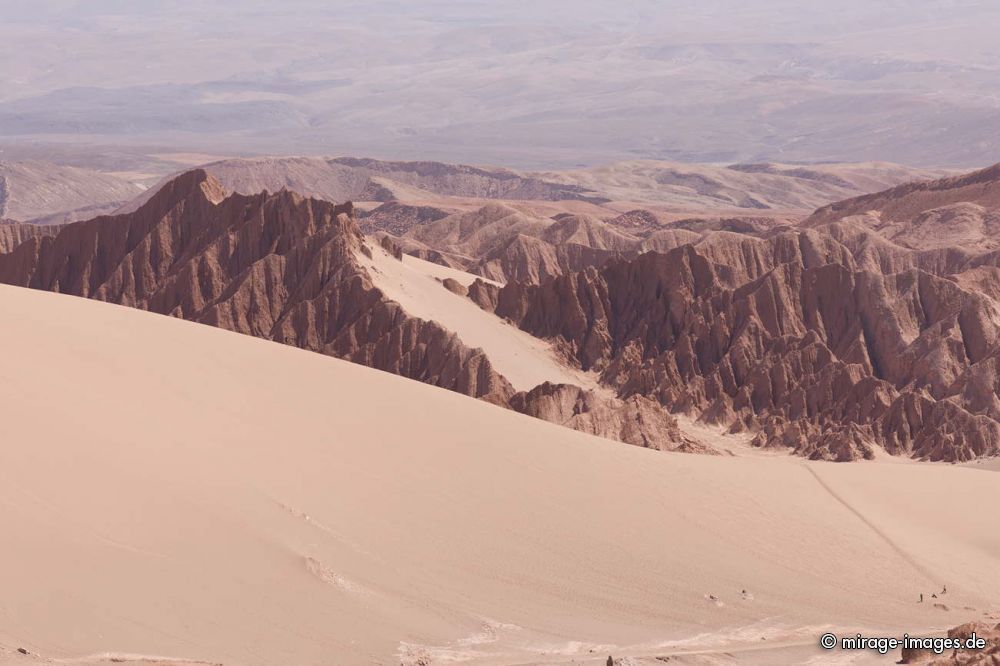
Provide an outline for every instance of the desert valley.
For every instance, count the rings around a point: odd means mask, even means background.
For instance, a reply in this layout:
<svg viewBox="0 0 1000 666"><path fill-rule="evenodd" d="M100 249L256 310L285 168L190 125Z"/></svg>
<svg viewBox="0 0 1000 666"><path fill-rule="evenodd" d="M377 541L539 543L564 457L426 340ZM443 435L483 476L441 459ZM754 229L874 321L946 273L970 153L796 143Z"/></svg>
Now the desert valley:
<svg viewBox="0 0 1000 666"><path fill-rule="evenodd" d="M1000 287L992 225L1000 210L1000 169L946 176L888 166L709 168L643 162L581 173L537 174L429 163L270 158L216 162L164 178L112 213L73 223L6 222L0 265L7 349L19 350L5 367L3 526L16 547L3 551L2 663L149 662L226 663L347 663L603 663L608 653L640 663L826 663L815 639L823 632L936 633L969 621L1000 623L994 577L1000 546L990 510L1000 499L995 473L1000 421L996 386ZM20 199L44 202L39 215L74 216L53 184L24 187ZM875 184L882 192L827 203ZM42 565L43 579L20 575Z"/></svg>
<svg viewBox="0 0 1000 666"><path fill-rule="evenodd" d="M846 1L831 7L785 0L462 2L259 0L235 3L8 0L0 35L0 341L6 351L0 373L0 666L73 665L225 666L318 665L676 666L900 664L994 666L1000 663L1000 159L998 9L979 0Z"/></svg>

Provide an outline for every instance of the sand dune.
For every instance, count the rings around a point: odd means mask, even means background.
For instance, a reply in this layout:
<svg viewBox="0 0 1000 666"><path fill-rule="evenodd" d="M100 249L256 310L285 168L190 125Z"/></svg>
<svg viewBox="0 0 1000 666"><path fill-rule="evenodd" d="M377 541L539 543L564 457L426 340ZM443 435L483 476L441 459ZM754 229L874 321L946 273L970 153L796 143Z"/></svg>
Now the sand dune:
<svg viewBox="0 0 1000 666"><path fill-rule="evenodd" d="M545 382L574 384L585 388L599 389L596 376L569 367L567 363L560 362L549 344L517 328L474 304L471 300L455 294L443 287L441 280L449 277L467 286L478 277L403 254L401 262L378 246L373 246L371 259L359 253L356 258L367 269L375 284L389 298L397 302L411 315L435 322L458 335L467 346L484 350L496 369L511 382L515 389L527 391Z"/></svg>
<svg viewBox="0 0 1000 666"><path fill-rule="evenodd" d="M597 663L607 657L760 648L762 638L799 651L777 650L761 663L797 663L825 656L811 646L823 627L909 630L952 626L1000 602L1000 538L988 513L1000 500L995 473L960 467L878 462L839 466L783 457L710 457L660 453L605 441L395 376L251 337L100 302L3 286L0 295L5 318L0 341L9 352L0 368L0 591L0 664L154 655L223 664ZM947 611L914 601L948 583ZM22 657L19 646L40 657Z"/></svg>

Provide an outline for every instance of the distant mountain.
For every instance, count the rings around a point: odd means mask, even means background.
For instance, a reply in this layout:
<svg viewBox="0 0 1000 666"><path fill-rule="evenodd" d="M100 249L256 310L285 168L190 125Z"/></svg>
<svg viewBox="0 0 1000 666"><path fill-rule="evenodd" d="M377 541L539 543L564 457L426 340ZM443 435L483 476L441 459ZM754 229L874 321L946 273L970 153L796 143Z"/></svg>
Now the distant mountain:
<svg viewBox="0 0 1000 666"><path fill-rule="evenodd" d="M540 177L596 191L613 200L665 205L684 211L743 210L760 214L764 211L794 212L811 210L829 203L913 181L939 177L948 173L943 171L913 168L896 164L882 163L795 165L767 163L724 166L645 160L615 163L593 168L540 173Z"/></svg>
<svg viewBox="0 0 1000 666"><path fill-rule="evenodd" d="M425 208L435 207L452 212L485 201L553 202L564 206L560 212L574 212L609 218L621 216L621 206L607 206L612 202L630 202L662 210L669 217L704 215L804 216L819 206L915 180L941 177L947 172L912 168L890 164L834 164L809 167L769 164L718 166L647 161L623 162L590 169L541 172L517 172L502 168L447 164L435 162L391 162L364 158L264 157L220 160L202 166L229 191L245 194L286 189L330 201L401 202ZM133 211L155 192L155 187L121 210ZM393 221L384 209L381 214L395 234L404 231L399 220ZM626 227L634 221L622 220Z"/></svg>
<svg viewBox="0 0 1000 666"><path fill-rule="evenodd" d="M345 158L329 159L309 157L269 157L263 158L229 159L207 164L201 167L218 180L227 191L244 194L252 194L264 191L275 192L285 189L334 202L355 201L375 201L388 202L396 200L431 199L438 197L462 197L480 199L518 199L552 201L577 200L601 203L604 199L577 186L552 183L501 168L484 168L428 162L385 162L368 159ZM134 210L151 196L152 191L124 208L123 212Z"/></svg>
<svg viewBox="0 0 1000 666"><path fill-rule="evenodd" d="M826 206L818 210L802 224L807 227L816 227L838 221L846 221L870 230L895 243L914 249L927 249L959 247L975 252L1000 247L1000 164L973 173L926 182L909 183L880 192L851 199Z"/></svg>
<svg viewBox="0 0 1000 666"><path fill-rule="evenodd" d="M74 167L32 161L28 162L0 162L0 217L26 222L31 221L42 223L62 223L76 221L112 211L141 193L141 188L128 181L111 175Z"/></svg>
<svg viewBox="0 0 1000 666"><path fill-rule="evenodd" d="M376 182L380 179L440 195L484 199L560 201L585 201L598 204L605 203L609 200L592 189L572 184L560 184L548 181L531 174L521 174L507 169L475 167L464 165L443 164L438 162L393 162L345 157L334 159L332 163L348 167Z"/></svg>

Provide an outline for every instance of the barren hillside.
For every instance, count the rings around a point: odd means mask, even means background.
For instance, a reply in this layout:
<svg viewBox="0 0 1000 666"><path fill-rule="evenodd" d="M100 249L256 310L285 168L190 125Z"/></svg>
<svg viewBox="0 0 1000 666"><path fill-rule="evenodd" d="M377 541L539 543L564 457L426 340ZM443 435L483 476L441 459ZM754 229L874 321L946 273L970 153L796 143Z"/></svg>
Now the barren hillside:
<svg viewBox="0 0 1000 666"><path fill-rule="evenodd" d="M62 223L85 219L111 211L140 194L141 189L133 183L111 175L83 169L42 162L0 162L0 219L6 218L24 222L37 220L42 223Z"/></svg>

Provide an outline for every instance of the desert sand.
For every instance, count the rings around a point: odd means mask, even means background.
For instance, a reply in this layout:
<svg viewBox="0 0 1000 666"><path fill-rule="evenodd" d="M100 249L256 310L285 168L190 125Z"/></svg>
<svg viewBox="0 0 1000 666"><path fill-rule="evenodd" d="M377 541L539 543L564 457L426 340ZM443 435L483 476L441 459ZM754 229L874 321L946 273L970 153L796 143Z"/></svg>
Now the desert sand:
<svg viewBox="0 0 1000 666"><path fill-rule="evenodd" d="M86 663L146 656L228 664L602 663L608 653L639 658L687 652L747 654L758 663L797 663L831 657L813 646L823 630L920 631L950 627L1000 605L1000 538L992 510L1000 501L996 473L957 466L891 461L837 465L784 456L717 457L662 453L601 440L427 385L275 343L116 305L3 286L0 340L8 353L0 370L0 663ZM916 599L947 584L946 610Z"/></svg>
<svg viewBox="0 0 1000 666"><path fill-rule="evenodd" d="M408 314L437 323L457 334L467 346L484 350L497 370L512 383L515 389L527 391L545 382L574 384L589 389L600 390L594 373L589 374L572 368L558 359L550 344L523 331L475 305L472 301L445 288L441 281L449 277L466 286L479 278L474 275L435 264L407 255L398 260L380 247L372 245L370 258L358 252L357 259L368 271L375 285L389 298L399 303Z"/></svg>

